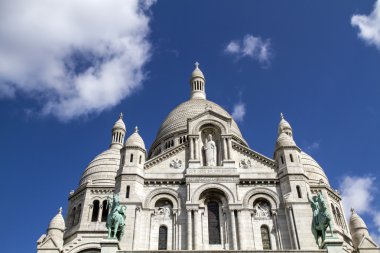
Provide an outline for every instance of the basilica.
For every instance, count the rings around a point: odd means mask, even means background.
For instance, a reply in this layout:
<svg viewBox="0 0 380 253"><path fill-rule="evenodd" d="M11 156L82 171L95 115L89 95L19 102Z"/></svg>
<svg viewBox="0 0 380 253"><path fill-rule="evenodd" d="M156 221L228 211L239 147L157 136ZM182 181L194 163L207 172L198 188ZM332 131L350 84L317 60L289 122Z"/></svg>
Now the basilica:
<svg viewBox="0 0 380 253"><path fill-rule="evenodd" d="M251 149L233 118L224 108L206 98L206 80L197 63L190 77L190 98L173 109L162 123L151 147L147 150L143 138L144 134L136 127L132 133L128 133L121 113L113 126L110 146L94 158L84 170L77 188L69 193L65 219L61 208L50 222L46 233L37 240L37 253L108 253L194 250L199 251L255 251L352 253L380 252L378 246L372 239L364 222L353 209L350 217L345 217L340 194L330 186L328 178L319 164L296 144L291 126L281 113L279 121L277 138L271 158ZM109 238L106 225L112 202L116 197L123 210L122 228L115 234L115 239ZM329 228L317 229L325 221ZM325 216L317 215L322 209Z"/></svg>

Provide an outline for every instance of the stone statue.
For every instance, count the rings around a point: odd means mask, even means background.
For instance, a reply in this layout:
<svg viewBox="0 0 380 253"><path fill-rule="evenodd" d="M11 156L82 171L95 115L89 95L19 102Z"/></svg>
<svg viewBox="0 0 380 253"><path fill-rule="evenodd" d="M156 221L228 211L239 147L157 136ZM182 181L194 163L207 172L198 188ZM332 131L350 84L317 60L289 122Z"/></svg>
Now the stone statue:
<svg viewBox="0 0 380 253"><path fill-rule="evenodd" d="M318 242L320 237L324 242L326 238L326 233L328 226L330 229L331 237L333 237L333 228L330 214L328 210L327 205L321 192L318 192L317 196L313 196L311 199L308 192L307 196L309 201L312 208L313 212L312 231L315 237L317 243L320 248L322 244Z"/></svg>
<svg viewBox="0 0 380 253"><path fill-rule="evenodd" d="M215 142L212 140L212 136L210 133L207 137L207 140L205 145L204 146L206 162L206 166L216 166L217 147L216 146Z"/></svg>
<svg viewBox="0 0 380 253"><path fill-rule="evenodd" d="M119 196L119 194L114 194L113 197L112 206L110 199L107 200L108 208L110 211L107 217L106 226L108 230L108 238L117 238L119 241L122 236L123 236L125 224L125 213L126 207L120 205ZM120 232L119 236L118 232Z"/></svg>
<svg viewBox="0 0 380 253"><path fill-rule="evenodd" d="M171 214L171 204L170 206L169 202L165 201L165 204L162 206L158 208L157 214L160 215L164 215L165 217L169 217Z"/></svg>

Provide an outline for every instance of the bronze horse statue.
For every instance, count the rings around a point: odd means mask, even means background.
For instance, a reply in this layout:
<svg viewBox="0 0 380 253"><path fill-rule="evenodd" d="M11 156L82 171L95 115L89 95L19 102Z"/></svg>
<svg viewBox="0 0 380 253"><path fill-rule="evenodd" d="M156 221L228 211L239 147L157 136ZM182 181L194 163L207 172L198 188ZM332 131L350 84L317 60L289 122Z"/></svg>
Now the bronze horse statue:
<svg viewBox="0 0 380 253"><path fill-rule="evenodd" d="M312 200L309 195L307 195L313 211L312 232L315 237L317 243L320 248L323 242L324 241L325 241L327 228L329 228L330 229L331 237L333 237L333 227L330 213L329 212L325 201L323 196L321 192L318 192L317 196L313 196ZM320 244L319 242L319 237L320 239L321 237L322 241Z"/></svg>
<svg viewBox="0 0 380 253"><path fill-rule="evenodd" d="M120 205L119 195L118 194L114 194L113 198L112 205L110 200L107 201L110 211L107 217L106 226L108 230L108 238L117 238L119 241L122 236L123 236L125 224L125 211L126 207Z"/></svg>

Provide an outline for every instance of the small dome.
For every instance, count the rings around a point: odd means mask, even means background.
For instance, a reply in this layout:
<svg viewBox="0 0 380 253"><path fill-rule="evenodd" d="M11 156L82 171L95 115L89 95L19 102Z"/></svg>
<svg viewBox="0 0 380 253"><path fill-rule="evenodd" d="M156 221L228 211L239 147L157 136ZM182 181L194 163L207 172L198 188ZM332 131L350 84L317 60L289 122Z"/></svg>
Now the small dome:
<svg viewBox="0 0 380 253"><path fill-rule="evenodd" d="M115 184L116 173L119 168L120 160L120 150L111 148L103 152L94 158L89 164L82 175L80 182L80 185L86 184L88 182L92 184L113 185Z"/></svg>
<svg viewBox="0 0 380 253"><path fill-rule="evenodd" d="M116 121L113 127L113 131L115 129L124 129L122 130L126 131L126 127L124 122L122 118L123 118L123 114L121 112L119 117L120 118Z"/></svg>
<svg viewBox="0 0 380 253"><path fill-rule="evenodd" d="M205 79L205 78L202 72L199 68L199 64L197 61L195 64L195 68L192 73L191 75L191 79L198 77Z"/></svg>
<svg viewBox="0 0 380 253"><path fill-rule="evenodd" d="M62 206L59 210L58 214L53 218L49 224L48 229L48 230L53 229L57 229L63 231L65 230L65 223L64 219L62 215Z"/></svg>
<svg viewBox="0 0 380 253"><path fill-rule="evenodd" d="M363 237L366 237L372 240L372 239L369 235L368 229L365 223L361 217L353 210L355 209L351 209L351 215L349 223L350 232L353 240L354 247L358 249L358 247L362 241Z"/></svg>
<svg viewBox="0 0 380 253"><path fill-rule="evenodd" d="M301 162L304 168L306 174L309 178L309 179L315 183L319 183L320 179L321 180L329 186L329 182L327 177L323 169L322 168L311 156L304 152L301 152Z"/></svg>
<svg viewBox="0 0 380 253"><path fill-rule="evenodd" d="M275 149L276 150L281 147L297 147L296 143L295 142L292 137L291 137L285 133L282 133L278 136L276 144Z"/></svg>
<svg viewBox="0 0 380 253"><path fill-rule="evenodd" d="M280 133L287 131L285 130L290 130L288 131L292 132L292 129L289 123L284 119L284 116L281 112L281 118L278 129L278 134L282 134Z"/></svg>
<svg viewBox="0 0 380 253"><path fill-rule="evenodd" d="M135 130L135 132L126 140L125 145L127 147L139 147L145 149L145 144L142 138L139 134L138 132L138 128L136 125Z"/></svg>

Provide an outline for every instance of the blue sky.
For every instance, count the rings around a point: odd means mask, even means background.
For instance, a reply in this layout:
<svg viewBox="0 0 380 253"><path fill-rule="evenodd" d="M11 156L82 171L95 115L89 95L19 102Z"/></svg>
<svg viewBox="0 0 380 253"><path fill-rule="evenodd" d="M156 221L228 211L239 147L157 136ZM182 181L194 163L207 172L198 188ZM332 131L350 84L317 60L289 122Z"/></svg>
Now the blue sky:
<svg viewBox="0 0 380 253"><path fill-rule="evenodd" d="M30 252L35 250L36 242L61 205L66 210L69 191L77 187L81 174L91 159L108 147L111 137L111 129L120 112L124 113L128 136L137 124L148 148L152 143L162 121L175 106L189 98L189 76L197 60L206 78L207 98L217 103L234 115L244 136L251 148L272 158L280 112L284 113L293 128L296 143L318 161L324 169L333 187L340 190L348 205L353 206L364 218L374 237L380 238L380 200L375 198L379 190L378 154L380 137L380 2L370 1L163 1L136 4L132 1L64 1L17 1L0 1L0 147L1 189L3 193L1 217L5 217L1 231L3 252Z"/></svg>

